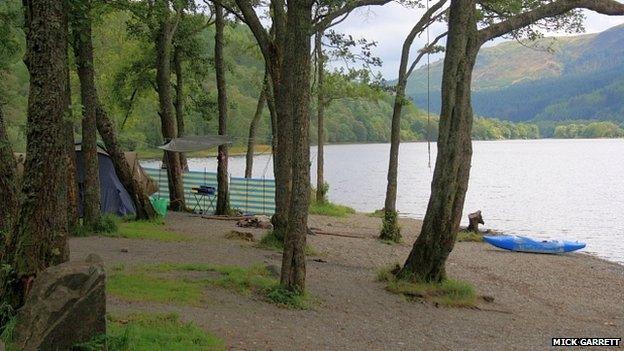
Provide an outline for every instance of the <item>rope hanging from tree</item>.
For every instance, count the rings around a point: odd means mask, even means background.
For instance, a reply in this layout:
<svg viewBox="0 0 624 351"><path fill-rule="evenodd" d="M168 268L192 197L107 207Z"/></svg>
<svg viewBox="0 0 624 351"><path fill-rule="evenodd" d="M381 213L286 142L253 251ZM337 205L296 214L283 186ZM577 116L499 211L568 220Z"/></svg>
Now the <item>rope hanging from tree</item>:
<svg viewBox="0 0 624 351"><path fill-rule="evenodd" d="M428 168L431 169L431 149L430 126L430 47L429 49L430 41L430 32L429 25L427 25L426 32L427 41L426 45L427 55L427 128L426 132L428 155ZM426 3L427 11L429 11L429 0L427 0Z"/></svg>

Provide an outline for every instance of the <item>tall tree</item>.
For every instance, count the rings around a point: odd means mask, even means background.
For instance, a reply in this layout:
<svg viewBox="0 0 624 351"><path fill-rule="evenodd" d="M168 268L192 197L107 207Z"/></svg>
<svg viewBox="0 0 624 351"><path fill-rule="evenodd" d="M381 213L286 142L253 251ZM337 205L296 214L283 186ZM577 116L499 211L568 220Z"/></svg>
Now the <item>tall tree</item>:
<svg viewBox="0 0 624 351"><path fill-rule="evenodd" d="M153 6L157 17L157 28L155 32L156 54L156 82L159 99L159 113L161 120L161 127L164 140L169 141L173 139L177 136L176 127L176 123L174 115L171 87L171 69L172 41L182 14L182 9L173 10L173 4L168 0L156 0ZM182 173L182 169L179 155L171 151L165 151L165 157L168 179L170 202L170 209L174 211L182 211L186 209Z"/></svg>
<svg viewBox="0 0 624 351"><path fill-rule="evenodd" d="M100 201L100 187L97 144L97 130L96 117L98 102L98 96L95 84L95 77L93 65L93 47L91 30L92 24L91 15L92 7L91 0L72 0L71 15L72 44L76 60L77 70L80 83L80 92L83 109L82 118L82 135L81 150L84 174L83 192L83 225L88 228L96 228L100 221L101 210Z"/></svg>
<svg viewBox="0 0 624 351"><path fill-rule="evenodd" d="M306 240L308 208L310 195L309 190L309 114L310 94L310 38L320 27L325 27L336 19L349 13L359 6L388 3L386 0L370 0L339 2L331 2L331 6L323 6L321 11L315 11L316 16L312 18L313 1L290 1L274 0L270 2L272 31L266 31L250 0L235 0L240 13L235 10L230 11L247 24L254 35L259 45L270 75L276 114L277 146L274 158L274 170L276 181L276 213L273 218L274 230L278 235L284 235L284 251L282 261L281 284L292 291L303 291L305 287L305 256L304 249Z"/></svg>
<svg viewBox="0 0 624 351"><path fill-rule="evenodd" d="M66 261L69 257L69 249L67 243L67 216L59 216L59 209L66 208L67 200L62 184L65 180L64 174L66 170L63 162L66 150L62 136L64 124L63 119L66 112L67 57L68 41L66 10L63 0L25 0L27 43L25 62L30 74L30 89L28 101L28 123L26 160L22 191L23 200L21 204L21 210L14 229L7 241L3 263L12 267L10 272L4 271L2 277L1 300L15 309L22 305L36 275L47 267Z"/></svg>
<svg viewBox="0 0 624 351"><path fill-rule="evenodd" d="M265 69L265 75L263 81L262 87L259 96L254 115L250 124L247 145L246 157L245 178L252 178L254 152L254 148L256 143L256 139L257 129L262 117L265 105L267 101L267 94L270 94L268 82L269 78Z"/></svg>
<svg viewBox="0 0 624 351"><path fill-rule="evenodd" d="M77 178L77 162L75 149L74 128L74 120L72 114L72 103L70 73L68 69L66 77L66 82L67 89L65 93L66 105L66 109L63 134L66 149L65 158L66 169L65 176L65 191L67 195L67 209L68 229L69 233L73 233L79 225L79 192Z"/></svg>
<svg viewBox="0 0 624 351"><path fill-rule="evenodd" d="M289 93L291 107L293 147L292 152L292 191L287 231L284 240L284 247L281 271L281 284L291 290L300 292L305 290L305 246L306 240L310 191L310 148L309 139L310 73L311 63L310 52L311 48L310 39L312 23L312 0L305 1L287 2L287 19L285 27L287 37L285 49L288 54L284 58L282 74L284 78L283 85L292 84Z"/></svg>
<svg viewBox="0 0 624 351"><path fill-rule="evenodd" d="M476 0L451 0L448 35L442 82L442 106L439 124L438 151L432 184L432 190L421 231L399 275L405 279L438 282L445 279L445 262L454 245L459 226L468 184L472 153L471 134L473 118L471 103L471 83L472 73L479 49L486 42L497 37L511 33L515 34L540 20L549 19L557 28L578 28L583 16L574 9L583 8L607 15L624 15L624 4L611 0L567 0L541 1L526 3L519 1L512 3L482 1L479 14ZM486 23L480 30L477 25L479 18Z"/></svg>
<svg viewBox="0 0 624 351"><path fill-rule="evenodd" d="M182 49L180 45L175 45L173 53L173 65L176 78L175 91L175 110L177 130L177 136L182 138L185 134L185 121L184 123L185 108L184 75L182 67L183 61ZM188 171L188 162L185 153L179 153L179 156L182 170Z"/></svg>
<svg viewBox="0 0 624 351"><path fill-rule="evenodd" d="M374 88L370 82L370 72L371 66L381 66L381 59L372 55L371 48L376 46L376 42L369 42L365 39L355 40L351 35L339 34L332 30L328 34L329 41L328 46L330 50L325 50L323 40L326 28L320 28L315 35L316 73L317 112L317 176L316 201L322 203L326 201L328 187L324 179L324 158L325 130L324 125L325 111L332 101L340 99L356 99L360 98L373 101L378 99L379 87L376 81ZM355 69L351 68L346 71L342 69L327 73L325 68L326 62L331 57L342 60L348 66L352 63L363 64L363 69ZM345 17L329 24L330 27L339 23L346 18ZM361 53L351 52L356 46L360 47Z"/></svg>
<svg viewBox="0 0 624 351"><path fill-rule="evenodd" d="M325 104L325 63L325 57L322 45L322 39L324 35L324 28L316 33L315 38L315 45L317 77L317 162L317 171L316 200L319 203L324 203L326 200L326 187L324 177L324 147L325 135L324 124Z"/></svg>
<svg viewBox="0 0 624 351"><path fill-rule="evenodd" d="M219 3L215 3L215 53L214 57L215 65L217 91L218 113L218 135L227 135L228 113L228 103L225 74L226 72L224 55L223 51L224 45L225 16L223 7ZM229 211L228 166L228 144L223 144L218 146L218 157L217 176L218 188L216 210L216 215L227 215Z"/></svg>
<svg viewBox="0 0 624 351"><path fill-rule="evenodd" d="M0 193L2 194L3 204L0 208L0 240L2 240L5 233L10 230L12 221L13 221L18 209L17 184L15 170L16 166L11 145L7 137L6 128L2 107L2 103L0 101Z"/></svg>
<svg viewBox="0 0 624 351"><path fill-rule="evenodd" d="M3 112L4 106L7 102L4 97L5 95L5 87L1 84L4 80L4 76L11 65L19 60L19 56L22 52L22 48L18 37L18 29L21 25L20 20L24 17L20 15L18 3L14 2L8 2L0 6L0 53L3 53L0 57L0 193L2 197L3 204L0 208L0 240L3 240L4 235L10 231L11 225L18 211L18 197L17 180L15 168L16 165L13 153L13 149L9 141L6 129L6 122ZM3 246L0 242L0 249Z"/></svg>
<svg viewBox="0 0 624 351"><path fill-rule="evenodd" d="M401 239L400 229L398 223L398 214L396 209L398 164L399 148L401 135L401 118L402 108L406 103L405 91L408 79L413 70L424 54L434 48L438 40L442 38L445 34L439 36L427 47L421 51L408 69L410 51L415 37L423 32L431 23L444 14L444 11L438 12L448 0L440 0L427 10L420 19L414 26L404 41L402 48L399 71L395 92L391 129L390 151L387 178L387 186L385 198L383 224L379 239L399 242Z"/></svg>

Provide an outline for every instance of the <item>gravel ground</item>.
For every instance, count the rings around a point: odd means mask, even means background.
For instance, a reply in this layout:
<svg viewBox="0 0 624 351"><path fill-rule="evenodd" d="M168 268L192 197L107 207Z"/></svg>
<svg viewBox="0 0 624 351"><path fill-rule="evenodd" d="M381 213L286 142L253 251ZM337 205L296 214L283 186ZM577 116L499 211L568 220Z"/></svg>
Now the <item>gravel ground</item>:
<svg viewBox="0 0 624 351"><path fill-rule="evenodd" d="M224 339L230 350L548 350L552 337L624 337L624 267L585 254L543 255L506 252L481 243L458 243L450 256L447 268L448 276L472 283L479 294L495 297L492 303L481 302L477 308L438 308L428 303L411 302L385 291L383 284L375 281L375 271L379 268L405 259L420 228L420 221L400 219L405 244L387 245L375 239L381 224L379 218L358 214L340 219L311 215L310 227L337 234L308 236L308 242L325 262L307 261L307 288L316 301L313 309L304 311L286 310L251 297L242 296L217 288L208 288L205 305L198 307L149 303L132 303L108 296L108 312L123 314L133 311L174 312ZM80 259L92 252L100 254L107 265L167 262L200 262L245 265L259 263L280 265L281 254L257 248L251 243L223 238L232 229L252 232L257 240L264 234L261 230L235 228L235 222L205 219L185 214L170 214L167 218L167 227L189 237L189 241L175 243L96 237L70 239L72 259Z"/></svg>

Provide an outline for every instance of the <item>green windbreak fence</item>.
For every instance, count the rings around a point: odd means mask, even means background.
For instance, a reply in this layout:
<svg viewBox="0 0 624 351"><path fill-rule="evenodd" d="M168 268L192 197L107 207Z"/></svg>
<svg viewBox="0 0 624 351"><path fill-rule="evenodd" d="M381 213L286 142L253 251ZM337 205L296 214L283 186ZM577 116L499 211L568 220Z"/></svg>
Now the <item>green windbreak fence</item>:
<svg viewBox="0 0 624 351"><path fill-rule="evenodd" d="M274 200L275 188L275 183L273 179L244 178L230 177L229 181L230 199L230 207L234 209L238 209L244 213L272 215L275 211L275 204ZM203 210L206 213L214 213L216 202L216 198L207 196L201 197L193 192L192 188L203 186L210 186L218 189L217 182L217 174L214 172L185 172L183 175L186 206L197 211ZM167 172L163 169L144 168L147 174L159 183L159 191L154 196L169 198Z"/></svg>

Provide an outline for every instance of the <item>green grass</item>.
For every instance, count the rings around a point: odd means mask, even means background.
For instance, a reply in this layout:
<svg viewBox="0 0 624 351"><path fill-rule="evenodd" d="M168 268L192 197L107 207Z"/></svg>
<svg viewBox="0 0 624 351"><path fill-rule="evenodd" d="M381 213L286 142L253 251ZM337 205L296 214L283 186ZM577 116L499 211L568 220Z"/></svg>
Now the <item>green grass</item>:
<svg viewBox="0 0 624 351"><path fill-rule="evenodd" d="M216 286L245 295L257 294L270 302L282 307L297 309L309 309L309 297L305 294L296 294L285 291L281 288L278 280L262 265L255 265L248 267L230 266L192 263L180 264L165 263L163 264L139 266L130 272L122 272L118 269L116 273L111 274L108 280L107 291L111 294L130 301L149 301L173 304L196 305L201 302L203 291L207 286ZM219 273L212 276L200 277L196 279L184 278L182 272L210 272Z"/></svg>
<svg viewBox="0 0 624 351"><path fill-rule="evenodd" d="M107 326L108 334L108 351L157 351L174 350L197 351L210 351L225 350L225 343L220 339L208 333L191 323L182 322L176 314L134 314L124 317L109 317Z"/></svg>
<svg viewBox="0 0 624 351"><path fill-rule="evenodd" d="M178 233L167 230L162 222L150 221L128 221L124 222L121 222L117 231L113 233L102 233L101 235L112 237L118 237L134 239L146 239L167 242L183 241L188 239L187 238Z"/></svg>
<svg viewBox="0 0 624 351"><path fill-rule="evenodd" d="M283 241L276 236L274 231L268 231L267 234L263 236L257 246L257 247L274 251L283 252L284 248ZM322 255L309 245L306 244L305 249L305 254L308 256L319 256Z"/></svg>
<svg viewBox="0 0 624 351"><path fill-rule="evenodd" d="M104 214L100 217L98 222L90 226L83 225L81 219L81 224L73 228L72 235L78 237L84 237L95 234L100 234L105 235L109 234L116 233L118 230L120 219L116 216L112 214Z"/></svg>
<svg viewBox="0 0 624 351"><path fill-rule="evenodd" d="M459 231L456 237L456 241L459 242L482 242L483 240L483 235L479 233L471 231Z"/></svg>
<svg viewBox="0 0 624 351"><path fill-rule="evenodd" d="M341 217L341 218L349 216L351 214L355 214L356 212L353 208L328 202L319 203L312 198L309 209L310 214L327 216L334 217Z"/></svg>
<svg viewBox="0 0 624 351"><path fill-rule="evenodd" d="M471 284L459 280L447 279L440 283L415 282L397 278L393 272L396 272L396 265L391 267L383 268L377 271L377 280L387 283L386 290L396 294L400 294L410 299L420 299L444 306L449 307L471 307L476 306L477 296Z"/></svg>
<svg viewBox="0 0 624 351"><path fill-rule="evenodd" d="M143 272L137 273L117 273L110 275L107 279L107 292L128 301L145 301L178 304L196 305L200 303L202 294L202 284L198 282L186 281L179 279L173 279L151 276Z"/></svg>

